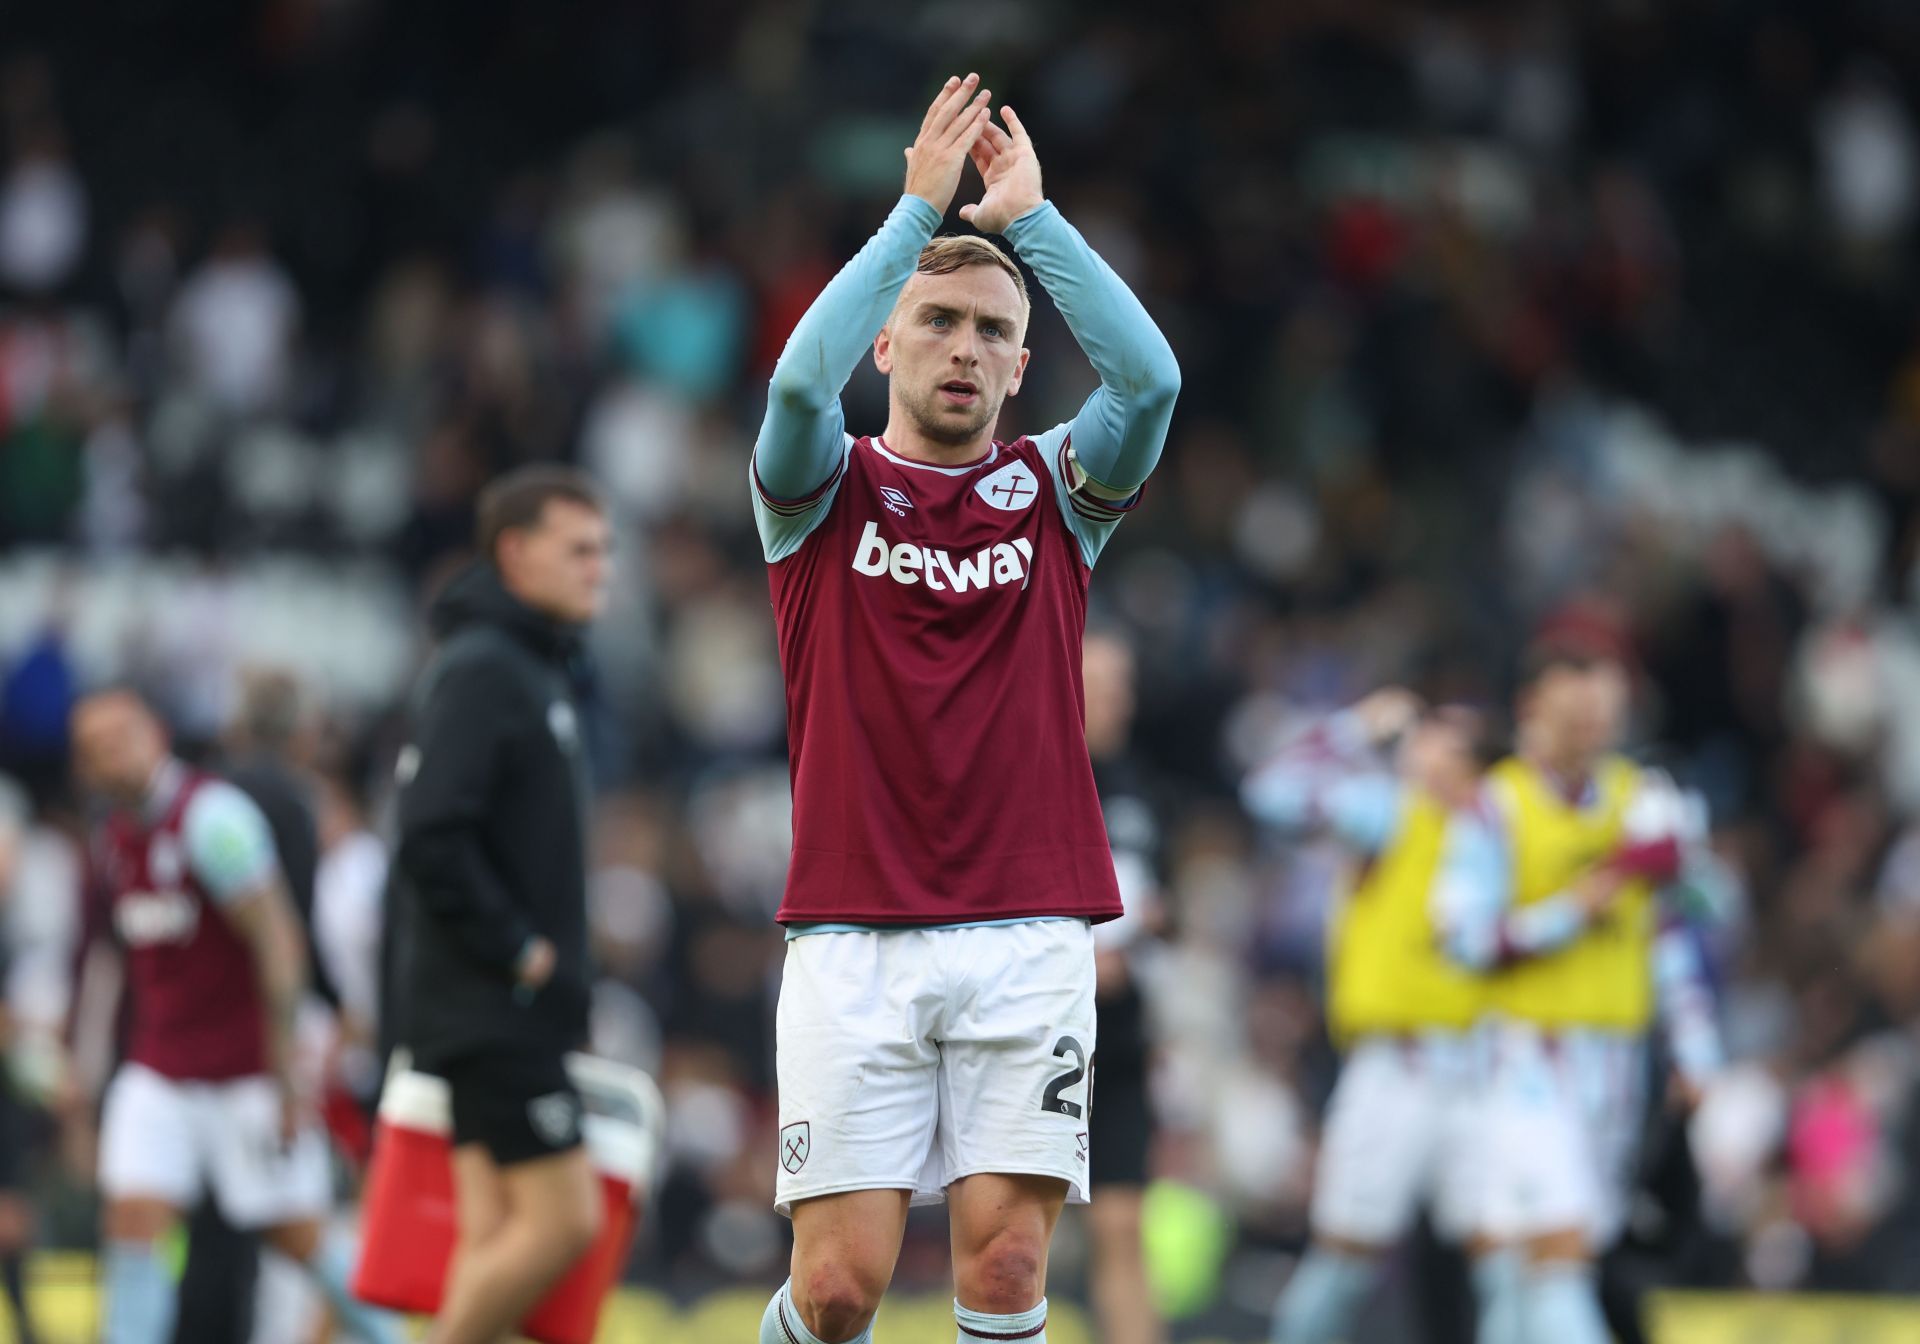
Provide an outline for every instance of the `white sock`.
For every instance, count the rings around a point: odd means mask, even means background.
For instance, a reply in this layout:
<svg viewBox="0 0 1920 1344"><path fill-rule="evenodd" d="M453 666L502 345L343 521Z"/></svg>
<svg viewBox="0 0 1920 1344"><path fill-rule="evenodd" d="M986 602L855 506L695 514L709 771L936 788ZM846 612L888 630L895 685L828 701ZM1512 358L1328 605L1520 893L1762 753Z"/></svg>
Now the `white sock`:
<svg viewBox="0 0 1920 1344"><path fill-rule="evenodd" d="M1046 1344L1047 1301L1043 1298L1039 1304L1027 1312L1013 1315L993 1315L971 1311L955 1300L955 1313L958 1326L957 1344L1010 1344Z"/></svg>
<svg viewBox="0 0 1920 1344"><path fill-rule="evenodd" d="M318 1312L319 1299L307 1266L263 1246L255 1288L251 1344L281 1344L310 1337Z"/></svg>
<svg viewBox="0 0 1920 1344"><path fill-rule="evenodd" d="M397 1316L365 1304L352 1296L349 1285L355 1257L354 1240L336 1228L325 1231L319 1250L307 1268L331 1306L343 1332L366 1344L402 1344L406 1338Z"/></svg>
<svg viewBox="0 0 1920 1344"><path fill-rule="evenodd" d="M1472 1275L1478 1301L1477 1344L1528 1344L1525 1329L1526 1266L1522 1254L1516 1249L1500 1249L1477 1257L1473 1262Z"/></svg>
<svg viewBox="0 0 1920 1344"><path fill-rule="evenodd" d="M1346 1338L1376 1275L1373 1259L1314 1246L1296 1268L1276 1306L1272 1329L1273 1344L1328 1344Z"/></svg>
<svg viewBox="0 0 1920 1344"><path fill-rule="evenodd" d="M758 1344L827 1344L809 1331L791 1295L790 1279L773 1297L763 1317ZM867 1328L847 1344L872 1344L872 1324Z"/></svg>
<svg viewBox="0 0 1920 1344"><path fill-rule="evenodd" d="M1526 1278L1526 1338L1560 1344L1611 1344L1611 1336L1602 1311L1591 1266L1568 1263L1557 1263L1533 1267Z"/></svg>
<svg viewBox="0 0 1920 1344"><path fill-rule="evenodd" d="M106 1248L105 1285L106 1305L102 1344L166 1344L171 1338L177 1305L177 1283L168 1265L163 1261L158 1247L153 1242L111 1241Z"/></svg>

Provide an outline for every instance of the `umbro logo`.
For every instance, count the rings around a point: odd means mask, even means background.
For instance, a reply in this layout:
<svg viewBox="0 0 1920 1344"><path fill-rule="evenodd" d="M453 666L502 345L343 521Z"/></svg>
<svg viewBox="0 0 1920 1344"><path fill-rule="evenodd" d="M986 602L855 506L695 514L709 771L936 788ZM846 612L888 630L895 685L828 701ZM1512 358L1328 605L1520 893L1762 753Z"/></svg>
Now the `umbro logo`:
<svg viewBox="0 0 1920 1344"><path fill-rule="evenodd" d="M896 487L883 485L878 488L886 507L903 518L907 510L914 507L912 501L904 491Z"/></svg>

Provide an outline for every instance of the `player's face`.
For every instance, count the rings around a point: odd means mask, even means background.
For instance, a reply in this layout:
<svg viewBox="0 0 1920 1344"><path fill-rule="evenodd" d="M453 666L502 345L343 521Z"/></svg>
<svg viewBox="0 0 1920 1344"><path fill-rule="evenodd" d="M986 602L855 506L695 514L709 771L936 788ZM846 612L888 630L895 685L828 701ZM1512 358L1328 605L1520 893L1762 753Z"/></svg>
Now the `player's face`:
<svg viewBox="0 0 1920 1344"><path fill-rule="evenodd" d="M499 550L500 569L509 589L525 603L563 623L583 625L593 621L604 605L610 550L610 528L604 516L596 510L569 499L550 499L533 527L511 530L502 537Z"/></svg>
<svg viewBox="0 0 1920 1344"><path fill-rule="evenodd" d="M1022 301L1011 277L995 266L982 264L939 275L914 274L875 346L876 367L889 376L892 396L922 434L934 442L956 446L973 442L994 425L1005 397L1017 393L1029 353L1020 346L1025 324Z"/></svg>
<svg viewBox="0 0 1920 1344"><path fill-rule="evenodd" d="M151 712L132 695L110 693L83 700L73 714L72 729L75 769L83 786L122 805L133 805L143 798L166 755L165 735Z"/></svg>
<svg viewBox="0 0 1920 1344"><path fill-rule="evenodd" d="M1471 803L1478 779L1472 741L1465 723L1438 716L1422 720L1408 735L1402 769L1415 786L1450 808L1465 807Z"/></svg>
<svg viewBox="0 0 1920 1344"><path fill-rule="evenodd" d="M1569 757L1590 758L1615 747L1623 731L1629 695L1629 683L1623 665L1611 660L1600 660L1583 667L1561 666L1544 675L1535 687L1530 713Z"/></svg>

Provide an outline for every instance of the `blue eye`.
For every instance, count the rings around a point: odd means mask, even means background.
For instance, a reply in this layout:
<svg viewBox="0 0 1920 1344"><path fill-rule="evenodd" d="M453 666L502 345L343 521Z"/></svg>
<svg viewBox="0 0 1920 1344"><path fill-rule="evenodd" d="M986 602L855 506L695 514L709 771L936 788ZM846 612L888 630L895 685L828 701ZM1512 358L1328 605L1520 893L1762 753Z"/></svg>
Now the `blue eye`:
<svg viewBox="0 0 1920 1344"><path fill-rule="evenodd" d="M931 325L937 327L944 328L949 321L945 315L935 314L931 320Z"/></svg>
<svg viewBox="0 0 1920 1344"><path fill-rule="evenodd" d="M1000 328L996 325L989 324L982 328L984 334L995 338L999 338L1003 334Z"/></svg>

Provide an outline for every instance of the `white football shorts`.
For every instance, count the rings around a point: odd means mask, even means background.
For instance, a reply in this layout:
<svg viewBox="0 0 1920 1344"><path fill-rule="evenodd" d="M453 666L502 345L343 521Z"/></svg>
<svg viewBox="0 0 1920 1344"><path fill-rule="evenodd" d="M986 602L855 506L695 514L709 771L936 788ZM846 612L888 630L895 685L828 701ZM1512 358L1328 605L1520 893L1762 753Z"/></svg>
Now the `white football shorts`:
<svg viewBox="0 0 1920 1344"><path fill-rule="evenodd" d="M100 1188L108 1198L152 1198L186 1211L209 1189L224 1217L235 1227L253 1231L324 1216L332 1204L331 1171L326 1136L316 1127L309 1127L288 1146L281 1141L279 1091L270 1077L253 1076L222 1082L178 1081L136 1063L120 1066L105 1095L100 1140Z"/></svg>
<svg viewBox="0 0 1920 1344"><path fill-rule="evenodd" d="M1497 1240L1510 1241L1557 1231L1583 1230L1596 1253L1612 1243L1623 1225L1632 1191L1644 1086L1644 1039L1634 1034L1578 1030L1546 1033L1525 1024L1499 1023L1491 1027L1483 1147L1486 1183L1481 1205L1481 1230Z"/></svg>
<svg viewBox="0 0 1920 1344"><path fill-rule="evenodd" d="M1460 1240L1473 1230L1481 1173L1477 1070L1472 1054L1475 1042L1467 1033L1435 1033L1418 1037L1367 1036L1357 1039L1343 1064L1322 1130L1311 1212L1314 1232L1369 1246L1388 1247L1409 1231L1420 1208L1428 1208L1437 1231L1448 1240Z"/></svg>
<svg viewBox="0 0 1920 1344"><path fill-rule="evenodd" d="M1566 1040L1595 1155L1601 1192L1600 1209L1590 1229L1597 1249L1609 1247L1624 1232L1637 1182L1645 1126L1649 1062L1646 1036L1619 1032L1585 1031L1569 1033Z"/></svg>
<svg viewBox="0 0 1920 1344"><path fill-rule="evenodd" d="M809 934L789 940L776 1019L780 1125L776 1206L783 1215L807 1198L865 1189L908 1189L915 1203L940 1202L952 1182L975 1173L1047 1175L1067 1182L1071 1202L1086 1203L1090 1076L1096 1044L1094 948L1091 927L1079 919L991 926Z"/></svg>

